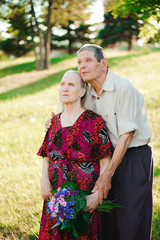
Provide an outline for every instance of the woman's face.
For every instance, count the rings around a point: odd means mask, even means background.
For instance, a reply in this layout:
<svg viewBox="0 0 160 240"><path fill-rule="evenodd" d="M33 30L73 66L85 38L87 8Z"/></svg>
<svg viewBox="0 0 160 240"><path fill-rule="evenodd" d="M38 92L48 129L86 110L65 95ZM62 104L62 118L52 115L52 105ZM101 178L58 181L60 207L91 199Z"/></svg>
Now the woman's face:
<svg viewBox="0 0 160 240"><path fill-rule="evenodd" d="M82 87L81 84L81 80L80 76L75 73L66 73L63 77L60 83L59 94L60 101L65 104L70 103L74 103L79 101L80 102L82 96L84 95L85 91Z"/></svg>

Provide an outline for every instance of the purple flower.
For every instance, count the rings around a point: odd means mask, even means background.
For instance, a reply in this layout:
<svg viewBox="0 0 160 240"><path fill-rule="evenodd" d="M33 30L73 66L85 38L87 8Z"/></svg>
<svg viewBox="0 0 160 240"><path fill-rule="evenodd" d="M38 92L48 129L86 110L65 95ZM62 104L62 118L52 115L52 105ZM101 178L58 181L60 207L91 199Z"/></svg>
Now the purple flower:
<svg viewBox="0 0 160 240"><path fill-rule="evenodd" d="M75 197L78 193L78 191L76 190L75 191L74 189L73 194Z"/></svg>

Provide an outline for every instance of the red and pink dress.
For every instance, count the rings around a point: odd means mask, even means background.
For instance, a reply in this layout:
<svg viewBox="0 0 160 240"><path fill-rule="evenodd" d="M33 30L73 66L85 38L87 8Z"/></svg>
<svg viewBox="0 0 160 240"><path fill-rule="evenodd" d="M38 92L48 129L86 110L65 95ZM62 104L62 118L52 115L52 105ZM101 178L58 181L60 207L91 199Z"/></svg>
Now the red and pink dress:
<svg viewBox="0 0 160 240"><path fill-rule="evenodd" d="M57 189L62 184L67 181L71 181L77 184L77 189L83 189L92 190L99 175L99 159L112 155L113 149L108 133L108 130L101 116L89 110L85 110L79 117L73 125L73 126L62 128L60 120L60 113L52 118L52 124L45 137L41 147L38 152L39 157L40 156L49 158L49 165L48 172L50 181L53 189ZM76 239L70 236L67 236L66 231L58 233L56 228L49 230L55 224L55 220L52 219L46 210L48 202L44 201L40 230L38 240L71 240ZM101 217L99 212L95 211L90 215L89 230L89 235L86 236L79 234L81 240L101 240Z"/></svg>

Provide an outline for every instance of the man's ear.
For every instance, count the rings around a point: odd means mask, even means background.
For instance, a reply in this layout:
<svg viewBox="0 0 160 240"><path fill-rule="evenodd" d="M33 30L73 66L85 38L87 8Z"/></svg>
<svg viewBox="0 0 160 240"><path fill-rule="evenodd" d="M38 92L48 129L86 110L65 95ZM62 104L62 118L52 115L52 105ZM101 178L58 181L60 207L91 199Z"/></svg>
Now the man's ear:
<svg viewBox="0 0 160 240"><path fill-rule="evenodd" d="M103 70L106 71L108 64L108 59L107 58L103 58L102 60L103 66Z"/></svg>

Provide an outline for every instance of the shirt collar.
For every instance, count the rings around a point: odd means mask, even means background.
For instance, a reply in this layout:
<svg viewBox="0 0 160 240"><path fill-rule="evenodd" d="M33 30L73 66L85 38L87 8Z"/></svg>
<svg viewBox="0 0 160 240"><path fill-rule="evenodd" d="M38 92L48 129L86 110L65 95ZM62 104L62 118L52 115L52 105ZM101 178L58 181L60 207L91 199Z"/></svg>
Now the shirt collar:
<svg viewBox="0 0 160 240"><path fill-rule="evenodd" d="M110 72L109 69L105 80L100 93L101 95L102 91L114 91L115 88L113 79L112 72ZM90 85L89 87L91 95L93 96L97 96L97 93L96 93L94 88Z"/></svg>

